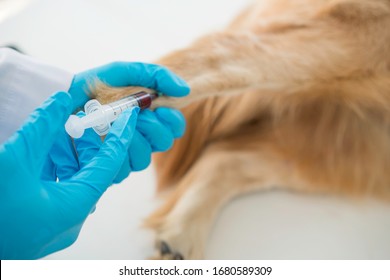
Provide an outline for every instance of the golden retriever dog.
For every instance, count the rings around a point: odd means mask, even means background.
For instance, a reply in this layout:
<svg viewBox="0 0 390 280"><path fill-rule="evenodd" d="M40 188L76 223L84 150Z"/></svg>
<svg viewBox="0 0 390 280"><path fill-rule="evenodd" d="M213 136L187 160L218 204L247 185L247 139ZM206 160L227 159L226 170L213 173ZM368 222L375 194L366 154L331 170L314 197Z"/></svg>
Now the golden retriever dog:
<svg viewBox="0 0 390 280"><path fill-rule="evenodd" d="M279 188L295 191L326 193L355 197L369 196L388 200L390 193L390 0L264 0L256 2L241 14L223 31L205 36L185 49L174 52L158 61L188 81L192 89L189 97L181 98L160 97L153 105L180 108L185 115L188 123L186 135L176 143L171 151L154 156L159 191L169 191L165 204L147 219L146 224L155 231L157 237L158 259L202 259L209 229L222 206L236 196L251 192ZM96 90L95 95L103 102L110 102L140 89L130 87L117 89L105 87Z"/></svg>

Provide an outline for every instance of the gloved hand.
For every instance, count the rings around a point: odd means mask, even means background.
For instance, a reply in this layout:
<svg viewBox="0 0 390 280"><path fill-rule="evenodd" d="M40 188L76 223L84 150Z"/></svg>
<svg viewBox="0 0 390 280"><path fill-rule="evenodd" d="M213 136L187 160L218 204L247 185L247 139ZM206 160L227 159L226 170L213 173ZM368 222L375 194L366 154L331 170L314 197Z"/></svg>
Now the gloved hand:
<svg viewBox="0 0 390 280"><path fill-rule="evenodd" d="M104 142L93 156L86 150L80 152L80 159L83 164L81 169L68 179L57 181L41 174L47 155L70 114L72 110L72 97L67 93L61 92L54 95L33 113L25 125L0 147L0 170L2 175L0 189L0 259L29 259L38 258L70 246L76 239L85 220L101 196L112 183L125 159L135 131L138 108L131 109L123 112L113 125ZM84 159L84 155L88 156L88 161Z"/></svg>
<svg viewBox="0 0 390 280"><path fill-rule="evenodd" d="M89 85L97 79L111 86L116 86L120 87L133 85L151 88L170 96L179 97L187 95L190 90L187 83L167 69L158 65L138 63L115 62L76 75L69 91L73 98L74 102L74 108L82 106L89 99L88 94ZM114 182L117 183L126 178L131 171L137 171L145 169L150 163L151 159L151 152L168 150L172 145L175 138L181 137L184 133L185 129L185 120L183 116L179 111L168 108L159 108L154 111L144 110L140 112L135 133L123 165ZM54 145L46 162L44 175L53 178L57 177L61 179L67 179L79 170L79 163L73 149L71 141L63 128L62 135ZM98 149L102 142L94 142L93 149Z"/></svg>

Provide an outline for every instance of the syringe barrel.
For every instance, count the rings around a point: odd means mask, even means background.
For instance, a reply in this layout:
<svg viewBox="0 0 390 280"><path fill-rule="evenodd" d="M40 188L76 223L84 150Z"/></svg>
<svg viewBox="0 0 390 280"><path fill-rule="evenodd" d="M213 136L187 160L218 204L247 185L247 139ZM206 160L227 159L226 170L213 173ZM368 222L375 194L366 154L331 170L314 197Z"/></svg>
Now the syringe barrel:
<svg viewBox="0 0 390 280"><path fill-rule="evenodd" d="M150 107L153 99L154 100L158 96L157 93L149 93L142 91L141 92L130 95L137 100L139 108L141 109L145 109Z"/></svg>
<svg viewBox="0 0 390 280"><path fill-rule="evenodd" d="M109 123L113 122L122 112L129 108L134 107L140 107L140 109L145 109L151 106L152 101L158 96L157 93L150 93L142 91L123 98L119 100L113 102L102 106L102 111L106 116L108 124Z"/></svg>
<svg viewBox="0 0 390 280"><path fill-rule="evenodd" d="M144 91L142 91L123 98L117 101L107 104L107 105L111 107L115 113L115 115L120 113L125 110L129 108L138 106L141 109L145 109L150 107L153 100L157 97L157 93L148 93Z"/></svg>

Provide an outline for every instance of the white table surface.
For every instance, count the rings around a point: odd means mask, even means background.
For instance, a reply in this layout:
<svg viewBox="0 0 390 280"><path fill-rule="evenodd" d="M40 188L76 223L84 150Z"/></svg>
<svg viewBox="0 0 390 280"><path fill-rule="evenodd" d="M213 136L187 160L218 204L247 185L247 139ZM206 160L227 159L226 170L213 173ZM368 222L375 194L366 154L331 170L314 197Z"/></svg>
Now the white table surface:
<svg viewBox="0 0 390 280"><path fill-rule="evenodd" d="M97 0L33 0L25 7L21 5L7 13L0 13L0 45L15 44L27 53L44 61L75 72L117 60L149 62L170 51L187 45L202 34L220 29L251 0L234 1L218 0L113 0L109 1ZM390 205L372 201L353 202L338 198L293 194L280 191L253 194L235 200L223 210L210 236L205 257L213 259L390 259ZM110 188L98 204L96 212L89 217L76 243L69 248L47 257L47 259L142 259L148 257L153 250L153 234L139 228L140 222L159 204L154 195L154 172L151 166L146 171L133 174L121 184Z"/></svg>

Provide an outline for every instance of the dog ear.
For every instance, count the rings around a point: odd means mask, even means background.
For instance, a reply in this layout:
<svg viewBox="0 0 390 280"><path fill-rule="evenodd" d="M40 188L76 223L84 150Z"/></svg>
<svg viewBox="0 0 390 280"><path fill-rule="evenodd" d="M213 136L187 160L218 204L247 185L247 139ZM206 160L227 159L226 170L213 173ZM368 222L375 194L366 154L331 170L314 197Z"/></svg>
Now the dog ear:
<svg viewBox="0 0 390 280"><path fill-rule="evenodd" d="M359 22L364 23L370 20L378 20L382 18L390 15L390 2L383 0L374 0L370 1L362 0L336 0L330 2L320 13L321 16L329 17L338 21L342 21L344 23L349 23L358 24Z"/></svg>

